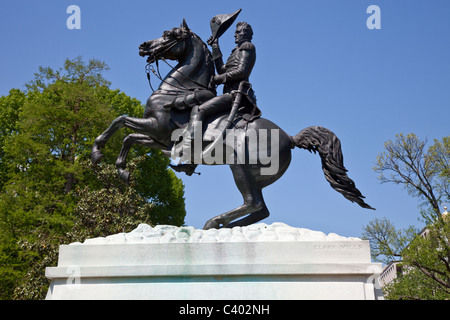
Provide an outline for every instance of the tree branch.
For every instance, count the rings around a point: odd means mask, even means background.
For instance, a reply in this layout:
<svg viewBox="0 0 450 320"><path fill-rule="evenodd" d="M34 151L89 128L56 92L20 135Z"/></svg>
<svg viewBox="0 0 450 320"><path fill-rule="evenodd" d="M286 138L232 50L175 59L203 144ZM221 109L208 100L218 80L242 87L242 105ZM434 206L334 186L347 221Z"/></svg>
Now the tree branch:
<svg viewBox="0 0 450 320"><path fill-rule="evenodd" d="M423 273L428 277L435 281L442 286L450 289L450 284L447 283L440 279L435 276L432 272L442 275L445 275L445 273L443 273L437 270L431 269L433 268L428 268L419 264L415 259L412 263L415 266ZM450 291L443 289L447 292L449 292ZM427 271L430 270L431 272Z"/></svg>

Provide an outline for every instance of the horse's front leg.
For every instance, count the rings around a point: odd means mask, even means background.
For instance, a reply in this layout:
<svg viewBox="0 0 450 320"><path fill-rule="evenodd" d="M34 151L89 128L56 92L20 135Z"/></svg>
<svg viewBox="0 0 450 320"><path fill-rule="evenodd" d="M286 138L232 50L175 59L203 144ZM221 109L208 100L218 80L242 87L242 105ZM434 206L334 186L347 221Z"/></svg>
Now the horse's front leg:
<svg viewBox="0 0 450 320"><path fill-rule="evenodd" d="M116 166L118 170L119 176L122 181L128 184L129 183L130 173L125 170L126 166L126 159L129 152L133 144L139 144L148 147L152 149L162 149L166 147L158 143L148 136L143 134L129 134L123 141L123 145L116 162Z"/></svg>
<svg viewBox="0 0 450 320"><path fill-rule="evenodd" d="M137 132L144 134L152 134L156 129L156 119L152 118L143 119L130 117L126 116L120 116L114 120L111 124L109 128L96 138L93 145L91 153L91 160L94 165L99 163L103 157L101 150L106 144L109 139L115 132L124 127L129 128Z"/></svg>

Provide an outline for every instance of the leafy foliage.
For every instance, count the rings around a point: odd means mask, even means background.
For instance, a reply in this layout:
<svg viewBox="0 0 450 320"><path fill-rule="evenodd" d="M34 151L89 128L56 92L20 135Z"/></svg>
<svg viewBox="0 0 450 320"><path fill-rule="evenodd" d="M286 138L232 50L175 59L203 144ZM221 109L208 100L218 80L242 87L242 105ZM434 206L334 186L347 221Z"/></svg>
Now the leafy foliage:
<svg viewBox="0 0 450 320"><path fill-rule="evenodd" d="M424 234L415 238L403 252L403 259L402 263L404 271L401 277L397 279L390 285L386 289L389 299L425 299L429 300L450 298L450 228L450 217L446 216L437 218L434 222L427 226Z"/></svg>
<svg viewBox="0 0 450 320"><path fill-rule="evenodd" d="M403 251L407 246L415 237L417 234L418 230L411 226L409 228L401 230L397 230L393 224L386 218L376 219L372 221L366 226L365 226L362 234L363 238L369 240L371 248L371 255L373 260L376 261L386 263L401 261Z"/></svg>
<svg viewBox="0 0 450 320"><path fill-rule="evenodd" d="M17 130L17 126L22 106L26 98L26 94L17 89L11 89L8 96L4 96L0 97L0 189L1 191L7 179L7 175L8 169L6 163L6 159L7 154L4 152L3 148L8 137L14 134Z"/></svg>
<svg viewBox="0 0 450 320"><path fill-rule="evenodd" d="M378 156L375 171L379 173L379 180L383 183L389 182L397 184L403 185L409 194L413 196L426 201L435 211L439 212L441 203L450 199L449 185L450 175L449 167L450 157L450 150L449 137L443 138L443 144L436 140L434 145L427 152L425 148L428 141L422 141L415 135L411 133L406 136L402 134L396 135L396 139L385 143L385 151ZM442 147L445 146L446 150Z"/></svg>

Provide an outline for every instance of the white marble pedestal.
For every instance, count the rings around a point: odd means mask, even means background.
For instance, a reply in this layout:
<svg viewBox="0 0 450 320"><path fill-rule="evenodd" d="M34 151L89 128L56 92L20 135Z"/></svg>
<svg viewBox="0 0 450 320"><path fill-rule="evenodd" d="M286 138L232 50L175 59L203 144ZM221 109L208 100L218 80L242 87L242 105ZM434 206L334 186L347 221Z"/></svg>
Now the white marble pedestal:
<svg viewBox="0 0 450 320"><path fill-rule="evenodd" d="M247 227L204 231L188 227L156 226L140 225L134 232L89 240L60 247L58 266L46 268L46 276L52 281L46 299L116 299L211 300L336 299L349 299L372 300L380 298L374 282L382 269L381 264L371 263L369 242L354 238L344 238L337 235L290 227L280 222L270 225L258 224Z"/></svg>

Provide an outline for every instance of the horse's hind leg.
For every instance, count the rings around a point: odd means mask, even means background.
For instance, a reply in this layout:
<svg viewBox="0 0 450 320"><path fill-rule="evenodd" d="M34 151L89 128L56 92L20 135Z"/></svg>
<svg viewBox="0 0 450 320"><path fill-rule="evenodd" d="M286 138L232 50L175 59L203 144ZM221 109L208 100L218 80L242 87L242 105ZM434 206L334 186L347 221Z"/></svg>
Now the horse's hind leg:
<svg viewBox="0 0 450 320"><path fill-rule="evenodd" d="M244 203L240 206L234 209L209 220L208 220L203 229L226 227L241 225L247 225L255 222L267 217L269 213L264 203L261 190L257 185L249 169L244 165L230 165L236 184L244 199ZM250 214L249 216L234 223L230 224L233 221L246 215Z"/></svg>
<svg viewBox="0 0 450 320"><path fill-rule="evenodd" d="M247 216L241 219L231 223L227 225L227 228L232 228L238 226L247 226L253 224L262 220L268 217L269 217L270 213L268 209L265 204L264 204L262 209L259 211L251 213Z"/></svg>
<svg viewBox="0 0 450 320"><path fill-rule="evenodd" d="M116 167L117 167L120 179L126 183L130 183L129 182L130 173L125 170L126 166L126 159L129 152L133 144L139 144L148 147L152 149L160 149L163 147L148 136L143 134L130 134L124 138L121 151L120 152L116 162Z"/></svg>

